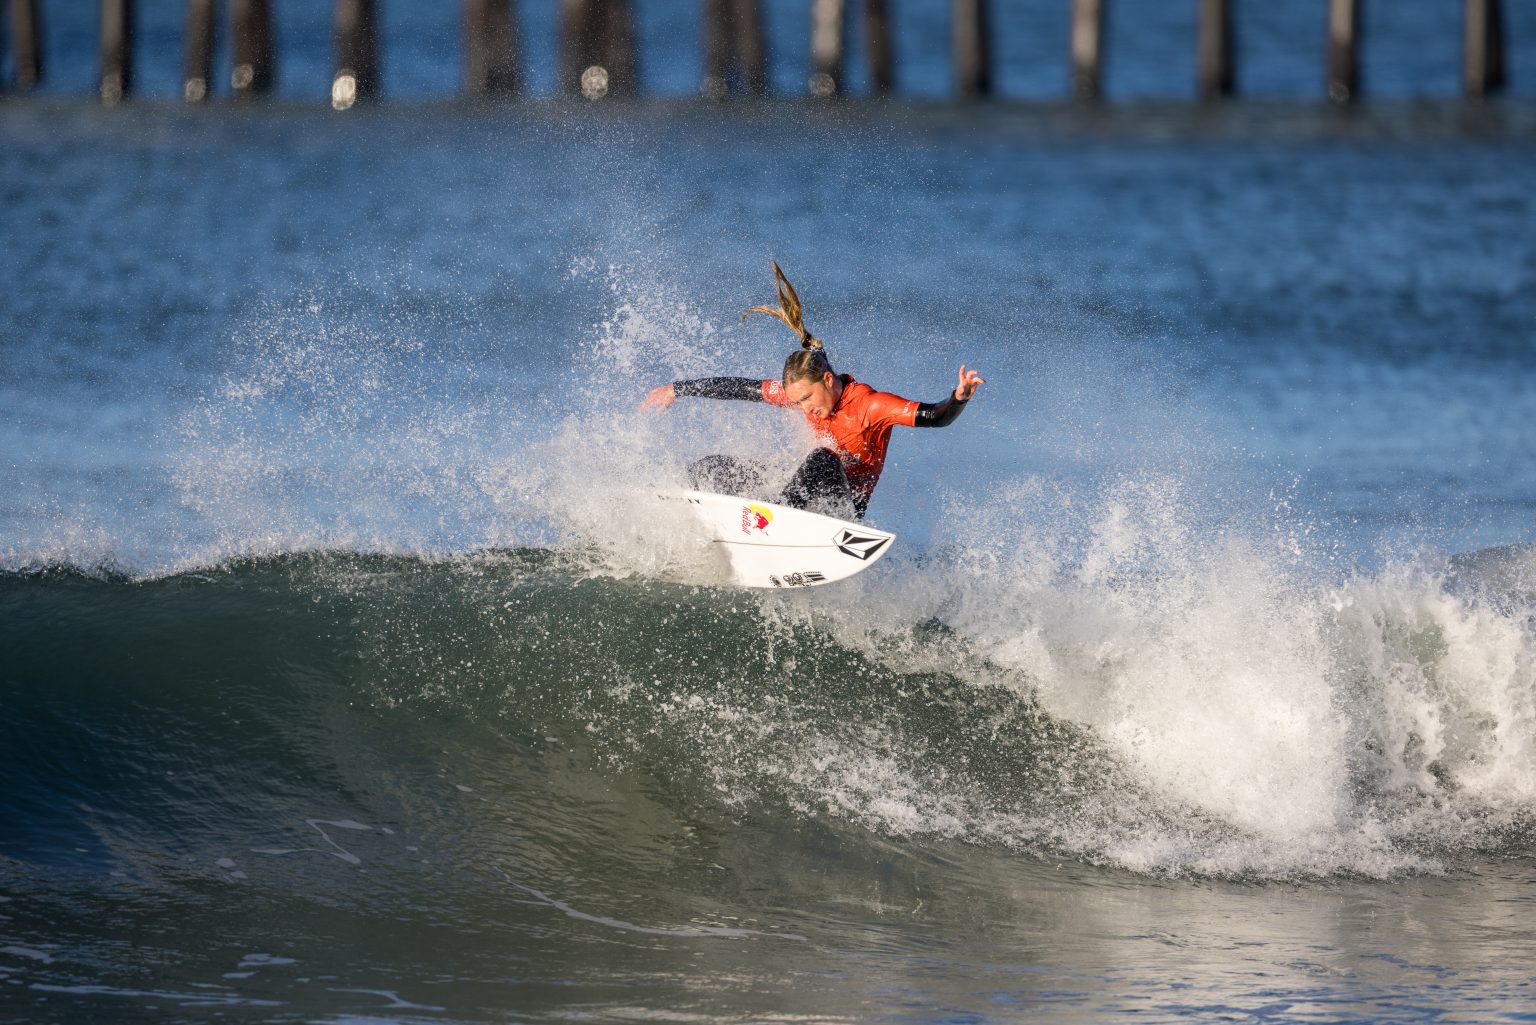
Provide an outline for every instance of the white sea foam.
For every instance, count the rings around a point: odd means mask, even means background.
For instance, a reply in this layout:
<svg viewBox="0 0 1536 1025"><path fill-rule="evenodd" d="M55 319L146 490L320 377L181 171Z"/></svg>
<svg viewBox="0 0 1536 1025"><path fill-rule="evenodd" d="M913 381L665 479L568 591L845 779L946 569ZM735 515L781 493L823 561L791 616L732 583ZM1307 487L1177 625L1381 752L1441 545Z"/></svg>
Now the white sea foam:
<svg viewBox="0 0 1536 1025"><path fill-rule="evenodd" d="M991 500L952 510L950 544L903 579L827 597L821 619L846 646L910 671L949 671L980 687L1009 686L1063 721L1083 725L1126 771L1133 787L1095 795L1093 811L1046 823L971 799L930 801L928 814L905 814L884 828L1034 845L1055 843L1132 869L1265 876L1347 872L1375 875L1436 867L1463 849L1490 845L1536 811L1536 611L1529 589L1491 593L1466 571L1455 588L1444 570L1419 561L1374 571L1335 572L1324 557L1299 554L1283 524L1212 523L1172 478L1118 481L1065 517L1055 489L1033 481L1002 488ZM862 821L880 820L880 798L863 780L892 756L878 746L825 789L839 796L827 803ZM938 614L960 640L929 652L883 643L871 625L919 621ZM1480 570L1489 572L1530 555L1513 549Z"/></svg>

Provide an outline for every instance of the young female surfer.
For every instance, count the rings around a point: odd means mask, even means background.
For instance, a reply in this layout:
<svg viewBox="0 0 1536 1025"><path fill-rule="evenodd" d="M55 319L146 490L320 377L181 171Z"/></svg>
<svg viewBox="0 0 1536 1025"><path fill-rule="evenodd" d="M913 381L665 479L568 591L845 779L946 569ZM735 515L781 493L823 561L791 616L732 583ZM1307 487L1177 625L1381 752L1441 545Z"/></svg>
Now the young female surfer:
<svg viewBox="0 0 1536 1025"><path fill-rule="evenodd" d="M894 426L943 427L954 421L985 379L962 364L954 391L940 403L921 403L876 390L846 374L835 374L821 342L804 327L802 307L795 292L775 261L774 266L780 308L752 307L741 316L760 311L781 320L800 336L802 348L787 358L780 381L725 377L681 381L653 388L642 405L660 413L679 396L759 401L801 410L821 445L801 463L778 499L785 504L862 520L884 465L890 433ZM741 495L763 490L762 470L732 457L715 455L699 460L689 468L694 488Z"/></svg>

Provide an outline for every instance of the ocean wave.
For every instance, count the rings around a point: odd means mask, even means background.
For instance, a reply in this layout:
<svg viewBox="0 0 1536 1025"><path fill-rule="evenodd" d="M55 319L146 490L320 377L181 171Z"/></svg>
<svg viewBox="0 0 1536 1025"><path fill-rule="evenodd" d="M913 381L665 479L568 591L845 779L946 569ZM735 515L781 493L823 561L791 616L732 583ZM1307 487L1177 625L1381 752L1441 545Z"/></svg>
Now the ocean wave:
<svg viewBox="0 0 1536 1025"><path fill-rule="evenodd" d="M1536 624L1530 547L1480 552L1442 563L1406 565L1323 584L1288 577L1242 546L1180 561L1129 544L1043 569L1048 545L982 572L937 552L890 562L850 585L807 594L745 593L615 573L606 553L520 547L441 559L323 551L244 560L149 580L45 566L0 576L8 714L0 747L17 814L6 853L24 860L67 848L72 835L129 828L147 846L173 846L212 822L241 820L285 793L335 787L335 749L352 744L388 765L390 738L419 720L487 734L510 751L582 751L565 773L540 770L542 830L562 831L562 793L626 772L642 772L668 806L832 827L913 844L956 841L1149 873L1254 878L1380 877L1453 868L1461 859L1518 848L1529 836L1536 803ZM352 773L347 788L377 785Z"/></svg>

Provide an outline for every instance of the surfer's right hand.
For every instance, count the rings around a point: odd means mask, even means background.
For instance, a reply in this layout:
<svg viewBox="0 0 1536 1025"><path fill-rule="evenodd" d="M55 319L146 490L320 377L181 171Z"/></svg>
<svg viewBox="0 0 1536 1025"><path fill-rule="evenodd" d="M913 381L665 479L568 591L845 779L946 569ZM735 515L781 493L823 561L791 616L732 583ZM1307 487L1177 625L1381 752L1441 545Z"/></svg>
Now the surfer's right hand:
<svg viewBox="0 0 1536 1025"><path fill-rule="evenodd" d="M658 413L668 408L674 401L676 397L676 391L674 385L668 384L656 387L650 391L642 404L642 409L648 409Z"/></svg>

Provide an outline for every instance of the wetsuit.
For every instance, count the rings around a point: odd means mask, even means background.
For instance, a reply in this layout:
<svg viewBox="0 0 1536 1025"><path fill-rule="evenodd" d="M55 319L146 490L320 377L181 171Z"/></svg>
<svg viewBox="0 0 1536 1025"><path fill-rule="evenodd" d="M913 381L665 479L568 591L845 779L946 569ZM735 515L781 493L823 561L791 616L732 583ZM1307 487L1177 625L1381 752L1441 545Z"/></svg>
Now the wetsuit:
<svg viewBox="0 0 1536 1025"><path fill-rule="evenodd" d="M952 396L937 404L909 400L891 393L879 392L843 373L841 395L829 418L805 417L822 445L801 464L780 497L785 504L863 518L883 468L890 434L894 426L943 427L953 422L966 405ZM724 377L676 382L675 395L765 402L782 407L793 407L780 381ZM690 467L695 487L737 494L762 488L761 470L727 456L709 456Z"/></svg>

